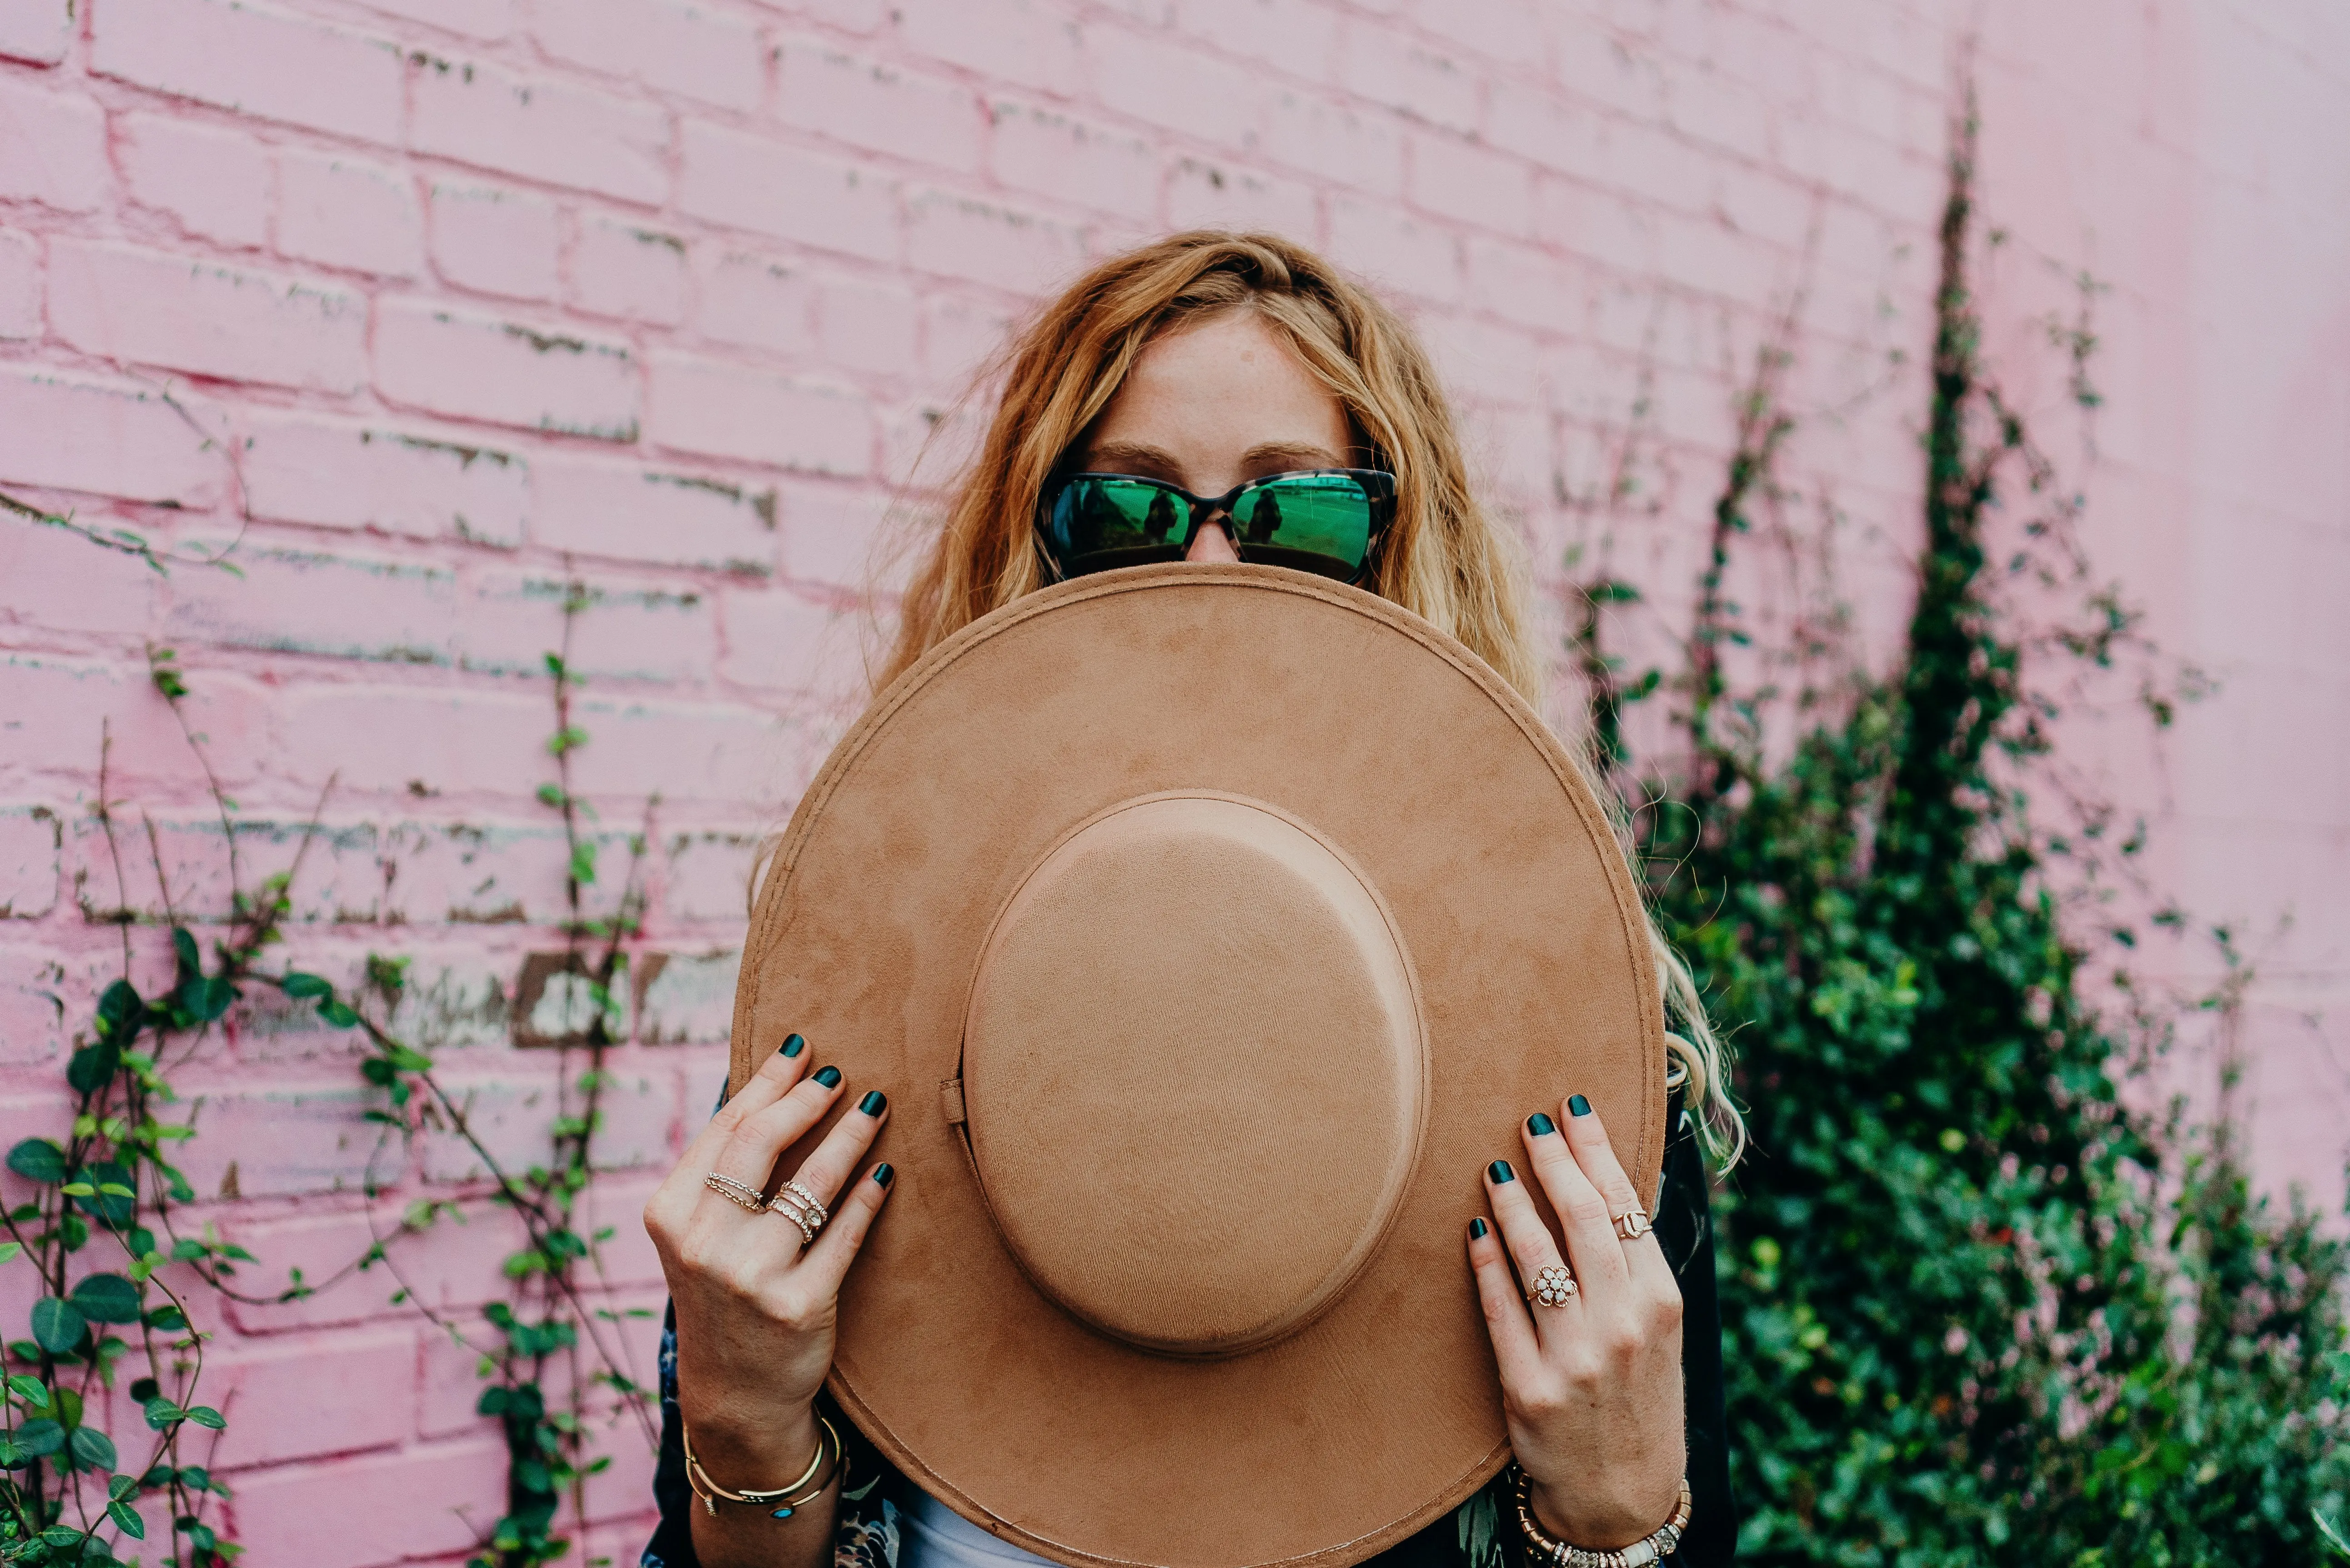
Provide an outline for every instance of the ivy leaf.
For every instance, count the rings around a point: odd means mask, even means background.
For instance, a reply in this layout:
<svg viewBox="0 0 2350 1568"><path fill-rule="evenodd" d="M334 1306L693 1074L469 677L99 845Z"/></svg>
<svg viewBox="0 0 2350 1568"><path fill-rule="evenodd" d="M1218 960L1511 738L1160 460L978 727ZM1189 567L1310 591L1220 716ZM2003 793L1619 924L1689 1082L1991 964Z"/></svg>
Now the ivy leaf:
<svg viewBox="0 0 2350 1568"><path fill-rule="evenodd" d="M198 946L192 934L184 927L174 927L172 939L180 975L183 979L201 974L202 968Z"/></svg>
<svg viewBox="0 0 2350 1568"><path fill-rule="evenodd" d="M138 1512L123 1501L119 1499L109 1502L107 1509L108 1515L121 1530L124 1534L134 1539L144 1540L146 1532L143 1521Z"/></svg>
<svg viewBox="0 0 2350 1568"><path fill-rule="evenodd" d="M127 1324L138 1321L141 1310L139 1288L122 1275L100 1273L85 1277L75 1287L71 1302L82 1316L95 1323Z"/></svg>
<svg viewBox="0 0 2350 1568"><path fill-rule="evenodd" d="M317 975L300 971L290 971L283 977L279 983L285 994L292 999L302 1000L332 996L335 988L331 982Z"/></svg>
<svg viewBox="0 0 2350 1568"><path fill-rule="evenodd" d="M66 1445L66 1431L62 1424L52 1418L42 1417L27 1421L17 1428L13 1440L26 1455L39 1457L53 1453Z"/></svg>
<svg viewBox="0 0 2350 1568"><path fill-rule="evenodd" d="M331 1026L337 1028L351 1028L359 1023L359 1015L350 1006L338 999L330 997L319 1002L318 1015Z"/></svg>
<svg viewBox="0 0 2350 1568"><path fill-rule="evenodd" d="M217 1410L206 1406L195 1406L187 1410L188 1418L199 1426L214 1430L224 1429L226 1425L225 1419Z"/></svg>
<svg viewBox="0 0 2350 1568"><path fill-rule="evenodd" d="M78 1426L71 1430L68 1445L74 1459L87 1468L111 1471L118 1468L117 1450L110 1438L104 1432L93 1427Z"/></svg>
<svg viewBox="0 0 2350 1568"><path fill-rule="evenodd" d="M78 1345L86 1331L86 1323L80 1312L68 1302L56 1297L43 1297L31 1309L30 1321L33 1335L42 1348L55 1355L70 1354Z"/></svg>
<svg viewBox="0 0 2350 1568"><path fill-rule="evenodd" d="M120 1046L140 1029L145 1016L145 1005L133 987L126 981L118 979L109 984L101 994L97 1012L97 1022L100 1037Z"/></svg>
<svg viewBox="0 0 2350 1568"><path fill-rule="evenodd" d="M22 1140L10 1150L5 1161L8 1170L42 1185L61 1183L68 1173L64 1151L49 1139L35 1137Z"/></svg>
<svg viewBox="0 0 2350 1568"><path fill-rule="evenodd" d="M68 1084L77 1093L86 1096L96 1094L112 1081L120 1070L121 1051L116 1036L102 1035L99 1043L75 1051L69 1060L67 1075Z"/></svg>
<svg viewBox="0 0 2350 1568"><path fill-rule="evenodd" d="M22 1243L12 1241L0 1242L0 1265L12 1261L23 1251Z"/></svg>
<svg viewBox="0 0 2350 1568"><path fill-rule="evenodd" d="M6 1381L8 1388L31 1408L48 1409L52 1403L48 1389L36 1378L26 1374L11 1375Z"/></svg>
<svg viewBox="0 0 2350 1568"><path fill-rule="evenodd" d="M147 1400L144 1409L145 1419L150 1428L160 1431L186 1417L187 1412L171 1400L160 1397Z"/></svg>

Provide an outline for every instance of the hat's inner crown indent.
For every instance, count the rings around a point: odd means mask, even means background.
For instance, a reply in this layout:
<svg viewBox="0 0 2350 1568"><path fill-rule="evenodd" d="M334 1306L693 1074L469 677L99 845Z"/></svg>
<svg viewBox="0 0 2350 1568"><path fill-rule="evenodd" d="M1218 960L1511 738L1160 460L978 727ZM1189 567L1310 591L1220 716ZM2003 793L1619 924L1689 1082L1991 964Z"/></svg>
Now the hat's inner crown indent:
<svg viewBox="0 0 2350 1568"><path fill-rule="evenodd" d="M1279 809L1235 796L1190 792L1145 796L1108 809L1068 834L1030 870L996 919L980 957L966 1022L962 1073L970 1146L990 1210L1010 1251L1039 1290L1096 1330L1163 1355L1221 1358L1263 1347L1305 1326L1338 1298L1385 1235L1418 1156L1426 1103L1425 1043L1411 970L1392 920L1364 877L1336 847Z"/></svg>

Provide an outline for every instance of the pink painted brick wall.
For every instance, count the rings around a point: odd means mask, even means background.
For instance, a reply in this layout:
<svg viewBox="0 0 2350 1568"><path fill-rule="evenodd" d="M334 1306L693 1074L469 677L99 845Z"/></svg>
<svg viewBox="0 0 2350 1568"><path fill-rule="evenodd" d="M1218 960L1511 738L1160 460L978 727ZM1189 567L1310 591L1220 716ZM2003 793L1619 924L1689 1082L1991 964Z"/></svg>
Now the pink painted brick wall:
<svg viewBox="0 0 2350 1568"><path fill-rule="evenodd" d="M1007 322L1085 261L1173 225L1258 224L1320 244L1382 286L1435 344L1496 493L1523 524L1551 590L1569 545L1608 549L1678 614L1744 374L1776 315L1801 295L1788 481L1806 518L1833 517L1863 648L1881 658L1899 629L1950 67L1972 5L1908 0L13 0L0 7L0 484L191 555L236 544L244 581L183 566L168 581L65 536L0 522L0 1096L12 1138L56 1117L62 1035L109 971L113 875L88 825L102 722L113 734L116 790L151 814L181 900L219 896L218 838L142 659L149 641L181 649L216 760L268 867L330 774L329 835L296 890L302 961L348 976L371 950L415 953L413 1028L522 1147L549 1064L508 1044L501 1009L559 899L557 836L536 804L560 583L576 571L599 596L579 626L585 786L616 834L653 810L651 947L677 955L617 1068L609 1218L620 1227L717 1085L748 846L787 810L837 728L857 663L856 593L894 479ZM2197 912L2237 920L2263 967L2243 1037L2262 1169L2336 1193L2350 1111L2350 31L2324 0L2094 0L1984 10L1985 209L2010 237L1989 275L1996 358L2089 494L2089 544L2154 613L2154 633L2226 682L2158 754L2111 725L2075 732L2123 804L2157 818L2157 881ZM219 1345L237 1527L264 1564L454 1561L497 1510L498 1454L464 1368L370 1277L296 1306L229 1312ZM321 1272L364 1243L359 1094L343 1040L267 1017L186 1077L207 1129L192 1165L226 1227L278 1270ZM2095 274L2106 407L2078 441L2044 329ZM421 1289L459 1308L493 1293L503 1237L487 1222L409 1248ZM598 1487L593 1551L629 1556L643 1532L640 1456ZM457 1150L425 1147L387 1204L465 1179ZM627 1299L658 1294L641 1240L615 1252ZM151 870L130 877L133 907L159 906Z"/></svg>

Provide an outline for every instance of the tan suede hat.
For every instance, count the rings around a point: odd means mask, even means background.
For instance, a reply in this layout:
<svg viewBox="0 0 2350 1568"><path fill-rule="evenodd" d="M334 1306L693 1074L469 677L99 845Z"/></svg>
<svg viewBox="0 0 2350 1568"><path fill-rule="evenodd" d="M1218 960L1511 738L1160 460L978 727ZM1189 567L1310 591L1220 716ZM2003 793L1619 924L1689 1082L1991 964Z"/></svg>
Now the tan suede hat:
<svg viewBox="0 0 2350 1568"><path fill-rule="evenodd" d="M1464 1251L1486 1161L1516 1154L1521 1119L1576 1092L1590 1096L1641 1191L1656 1189L1664 1137L1664 1023L1638 896L1599 806L1536 713L1461 644L1370 593L1274 567L1167 565L1090 576L1023 598L945 640L876 700L808 788L757 902L735 1007L733 1085L795 1030L894 1108L875 1151L900 1174L844 1291L831 1393L859 1428L918 1484L995 1535L1058 1563L1208 1568L1358 1563L1456 1507L1507 1459L1498 1380Z"/></svg>

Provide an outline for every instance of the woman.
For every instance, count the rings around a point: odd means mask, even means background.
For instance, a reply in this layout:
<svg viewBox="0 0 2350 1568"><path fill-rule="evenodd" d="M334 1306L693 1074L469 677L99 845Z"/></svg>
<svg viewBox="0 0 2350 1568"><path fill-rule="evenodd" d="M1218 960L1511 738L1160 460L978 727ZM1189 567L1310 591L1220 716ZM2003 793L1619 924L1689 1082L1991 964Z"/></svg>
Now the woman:
<svg viewBox="0 0 2350 1568"><path fill-rule="evenodd" d="M1179 234L1102 264L1043 313L1014 347L1005 388L983 446L910 593L883 685L962 627L1055 577L1177 548L1195 563L1266 558L1356 580L1451 632L1537 703L1542 671L1506 537L1472 498L1452 421L1423 351L1396 317L1309 252L1268 235ZM1720 1345L1700 1145L1733 1158L1740 1133L1715 1044L1685 970L1650 932L1679 1028L1664 1191L1653 1232L1621 1240L1607 1218L1639 1202L1583 1097L1528 1111L1522 1159L1495 1158L1484 1172L1492 1219L1471 1223L1465 1257L1494 1345L1509 1433L1534 1524L1551 1540L1601 1552L1649 1539L1675 1512L1686 1475L1693 1507L1676 1562L1727 1562L1734 1535L1721 1410ZM816 1410L832 1354L837 1291L889 1193L890 1167L858 1168L889 1110L882 1094L868 1090L795 1176L834 1216L805 1251L754 1261L718 1241L728 1215L702 1178L730 1142L735 1167L766 1168L853 1086L795 1035L715 1116L647 1207L672 1293L663 1350L664 1447L656 1486L663 1514L646 1564L889 1564L901 1568L1032 1561L914 1490L852 1436L840 1485L777 1519L758 1509L693 1507L681 1436L689 1427L700 1467L721 1484L774 1486L820 1449ZM1517 1562L1514 1480L1508 1472L1458 1513L1374 1560L1382 1564ZM1311 475L1338 469L1391 475L1394 502L1351 540L1288 558L1263 544L1314 500ZM1572 1321L1534 1315L1523 1295L1554 1244L1518 1177L1524 1163L1565 1222L1565 1248L1587 1308ZM1122 504L1131 527L1114 539L1086 518Z"/></svg>

